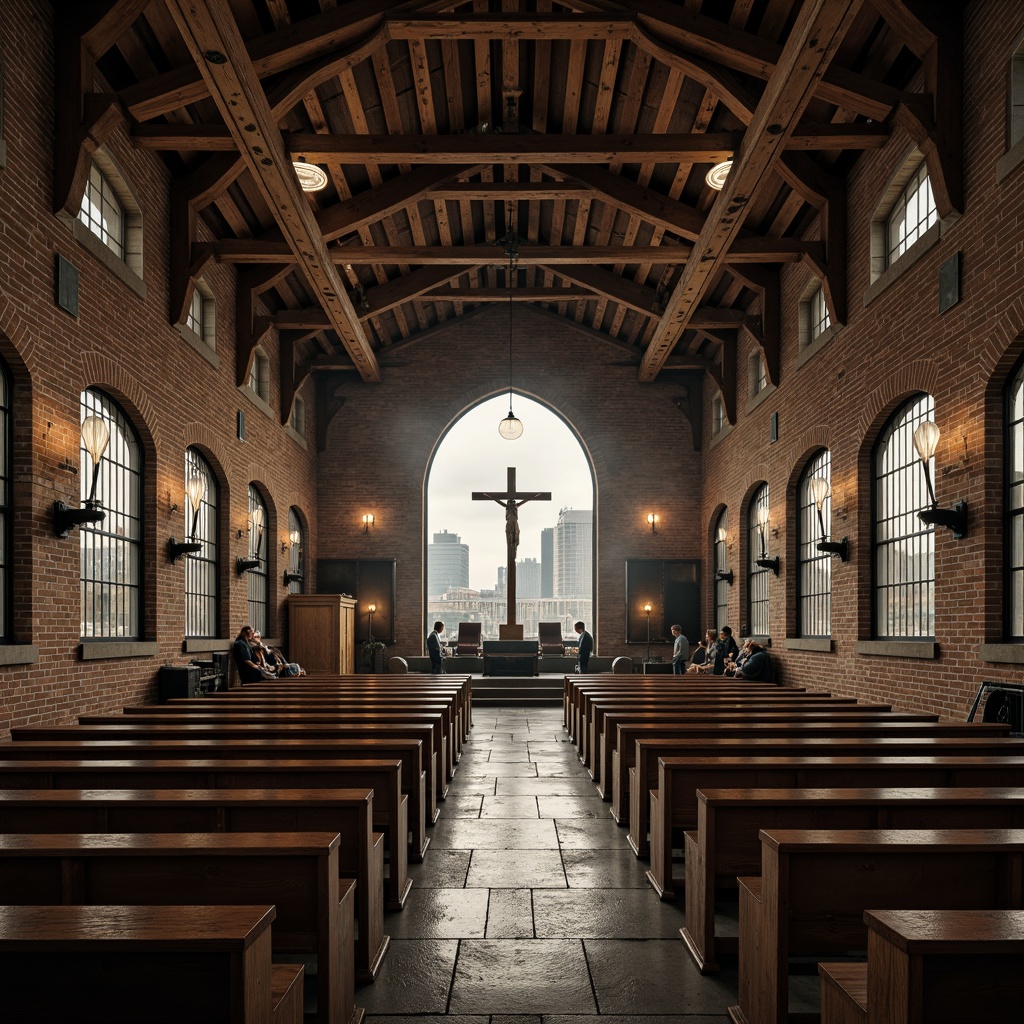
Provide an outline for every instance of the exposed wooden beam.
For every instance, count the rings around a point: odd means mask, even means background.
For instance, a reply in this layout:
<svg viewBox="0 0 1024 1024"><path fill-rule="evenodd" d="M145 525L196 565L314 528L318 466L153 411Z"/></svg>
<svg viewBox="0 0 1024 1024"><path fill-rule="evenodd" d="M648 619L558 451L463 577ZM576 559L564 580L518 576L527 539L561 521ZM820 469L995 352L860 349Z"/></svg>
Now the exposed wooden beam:
<svg viewBox="0 0 1024 1024"><path fill-rule="evenodd" d="M82 45L93 58L97 59L113 46L119 37L128 30L151 0L102 0L98 2L77 0L74 6L80 16L91 26L84 31L79 29ZM65 20L68 12L61 10L58 20Z"/></svg>
<svg viewBox="0 0 1024 1024"><path fill-rule="evenodd" d="M387 19L388 33L392 39L413 40L438 39L460 40L464 39L561 40L588 40L629 39L634 18L629 14L571 12L567 14L462 13L450 15L396 15Z"/></svg>
<svg viewBox="0 0 1024 1024"><path fill-rule="evenodd" d="M329 258L337 265L457 264L462 266L503 265L505 261L502 249L491 245L441 246L367 246L352 244L328 249ZM685 244L656 246L557 246L531 245L520 249L517 262L520 266L589 264L646 263L657 265L683 265L690 257L692 246ZM766 262L796 262L821 249L821 243L796 239L742 238L733 243L732 249L722 255L721 262L727 264L756 264ZM213 244L218 260L225 263L280 263L295 259L287 243L282 242L224 239Z"/></svg>
<svg viewBox="0 0 1024 1024"><path fill-rule="evenodd" d="M563 200L593 198L596 192L593 188L579 183L550 181L546 182L459 182L437 186L428 190L429 198L454 201L473 200Z"/></svg>
<svg viewBox="0 0 1024 1024"><path fill-rule="evenodd" d="M232 14L228 0L212 0L202 6L188 0L167 0L167 5L210 90L214 100L267 201L316 298L329 315L333 327L364 379L378 382L381 372L377 360L332 262L309 205L292 172L278 128Z"/></svg>
<svg viewBox="0 0 1024 1024"><path fill-rule="evenodd" d="M503 288L460 288L447 286L432 289L424 294L424 298L433 301L467 302L474 303L509 303L509 291ZM591 289L582 287L549 288L541 287L512 288L512 302L552 302L595 299L599 297L598 293Z"/></svg>
<svg viewBox="0 0 1024 1024"><path fill-rule="evenodd" d="M641 381L654 381L712 281L726 262L729 250L741 230L752 197L769 177L782 149L781 144L797 125L833 56L864 0L805 0L745 136L749 141L741 150L675 287L662 320L645 350L639 376Z"/></svg>
<svg viewBox="0 0 1024 1024"><path fill-rule="evenodd" d="M434 266L425 266L369 290L366 295L367 309L360 314L364 319L379 315L384 312L420 297L432 289L445 284L465 273L466 267L443 264Z"/></svg>
<svg viewBox="0 0 1024 1024"><path fill-rule="evenodd" d="M559 265L549 267L554 273L580 286L591 289L606 296L612 301L619 303L646 316L660 316L657 291L599 267L579 265L566 266Z"/></svg>

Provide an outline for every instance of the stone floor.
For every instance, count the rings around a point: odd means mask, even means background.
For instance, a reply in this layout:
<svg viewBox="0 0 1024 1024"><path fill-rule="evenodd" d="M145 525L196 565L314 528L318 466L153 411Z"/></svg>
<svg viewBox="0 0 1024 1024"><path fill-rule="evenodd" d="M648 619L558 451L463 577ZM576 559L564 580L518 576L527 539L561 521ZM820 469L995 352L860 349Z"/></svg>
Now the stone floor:
<svg viewBox="0 0 1024 1024"><path fill-rule="evenodd" d="M414 885L403 911L387 915L385 927L393 940L376 983L358 989L356 1001L377 1024L406 1024L405 1017L443 1017L449 1024L572 1024L598 1014L610 1024L719 1024L727 1020L726 1007L736 1002L736 967L713 977L701 977L685 953L678 931L683 922L683 906L660 902L644 880L645 865L627 847L625 832L614 823L563 729L558 705L537 708L495 707L475 710L473 730L431 838L424 864L413 867Z"/></svg>

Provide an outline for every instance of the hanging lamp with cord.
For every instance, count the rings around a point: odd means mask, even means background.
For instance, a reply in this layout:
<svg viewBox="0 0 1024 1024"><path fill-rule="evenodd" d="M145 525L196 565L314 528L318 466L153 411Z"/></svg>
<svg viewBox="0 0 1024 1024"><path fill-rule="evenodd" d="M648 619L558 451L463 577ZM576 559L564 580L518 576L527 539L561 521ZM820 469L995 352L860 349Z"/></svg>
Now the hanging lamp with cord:
<svg viewBox="0 0 1024 1024"><path fill-rule="evenodd" d="M498 429L500 436L507 440L515 440L523 435L523 424L514 414L512 406L512 354L513 350L512 321L513 302L512 291L512 281L514 269L514 265L518 255L518 237L511 228L504 239L505 253L508 258L507 280L509 297L508 342L509 358L509 414L499 422Z"/></svg>

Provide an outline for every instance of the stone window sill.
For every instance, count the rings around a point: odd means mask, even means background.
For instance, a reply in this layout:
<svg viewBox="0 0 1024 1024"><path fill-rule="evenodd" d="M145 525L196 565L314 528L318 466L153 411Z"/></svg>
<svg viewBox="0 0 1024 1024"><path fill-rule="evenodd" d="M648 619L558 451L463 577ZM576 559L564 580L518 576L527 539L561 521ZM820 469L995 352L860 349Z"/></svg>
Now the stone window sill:
<svg viewBox="0 0 1024 1024"><path fill-rule="evenodd" d="M227 638L222 639L212 638L206 639L193 638L186 639L183 645L183 653L198 653L221 652L230 650L233 644L233 639Z"/></svg>
<svg viewBox="0 0 1024 1024"><path fill-rule="evenodd" d="M937 642L932 641L871 640L873 641L857 641L855 645L855 653L859 655L882 657L933 660L937 658L939 653L939 646Z"/></svg>
<svg viewBox="0 0 1024 1024"><path fill-rule="evenodd" d="M274 419L274 412L269 404L246 384L244 384L239 389L248 399L268 417Z"/></svg>
<svg viewBox="0 0 1024 1024"><path fill-rule="evenodd" d="M996 163L996 180L1000 183L1013 171L1024 162L1024 138L1015 143Z"/></svg>
<svg viewBox="0 0 1024 1024"><path fill-rule="evenodd" d="M786 650L831 653L833 650L833 643L831 638L794 638L786 637L784 644Z"/></svg>
<svg viewBox="0 0 1024 1024"><path fill-rule="evenodd" d="M37 645L23 644L5 644L0 646L0 666L9 666L27 664L37 664L39 660L39 649Z"/></svg>
<svg viewBox="0 0 1024 1024"><path fill-rule="evenodd" d="M756 394L750 397L745 410L748 414L761 405L766 398L777 390L776 385L769 382Z"/></svg>
<svg viewBox="0 0 1024 1024"><path fill-rule="evenodd" d="M156 642L134 641L85 641L80 644L81 660L100 660L145 657L153 657L159 655L159 646Z"/></svg>
<svg viewBox="0 0 1024 1024"><path fill-rule="evenodd" d="M142 299L146 300L146 286L142 278L137 274L91 231L75 217L70 224L73 236L78 243Z"/></svg>
<svg viewBox="0 0 1024 1024"><path fill-rule="evenodd" d="M1016 643L984 643L979 646L979 660L991 664L1024 664L1024 644Z"/></svg>
<svg viewBox="0 0 1024 1024"><path fill-rule="evenodd" d="M710 450L726 438L731 432L733 428L733 425L727 422L721 429L720 431L712 436L708 446Z"/></svg>

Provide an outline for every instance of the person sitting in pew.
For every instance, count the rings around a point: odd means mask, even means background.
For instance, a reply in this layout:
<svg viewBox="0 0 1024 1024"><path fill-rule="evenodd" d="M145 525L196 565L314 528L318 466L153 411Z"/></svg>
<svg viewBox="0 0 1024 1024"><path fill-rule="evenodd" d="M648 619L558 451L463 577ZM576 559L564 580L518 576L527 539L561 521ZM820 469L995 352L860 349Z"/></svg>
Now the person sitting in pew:
<svg viewBox="0 0 1024 1024"><path fill-rule="evenodd" d="M713 629L707 629L704 639L700 643L698 649L694 654L687 672L710 673L714 671L714 665L717 652L717 632Z"/></svg>
<svg viewBox="0 0 1024 1024"><path fill-rule="evenodd" d="M272 672L259 662L255 648L255 631L250 625L246 624L241 629L232 647L232 654L240 682L244 684L270 678L276 678L276 674Z"/></svg>
<svg viewBox="0 0 1024 1024"><path fill-rule="evenodd" d="M737 677L753 681L760 681L769 682L773 681L773 669L770 654L757 640L748 641L750 648L750 655L737 669L735 673Z"/></svg>
<svg viewBox="0 0 1024 1024"><path fill-rule="evenodd" d="M306 675L305 671L296 663L289 663L280 650L271 648L262 641L261 633L254 631L252 647L256 660L264 670L274 677Z"/></svg>
<svg viewBox="0 0 1024 1024"><path fill-rule="evenodd" d="M725 662L724 673L727 676L736 676L740 674L739 670L745 662L750 658L752 639L745 641L735 659L727 658Z"/></svg>

